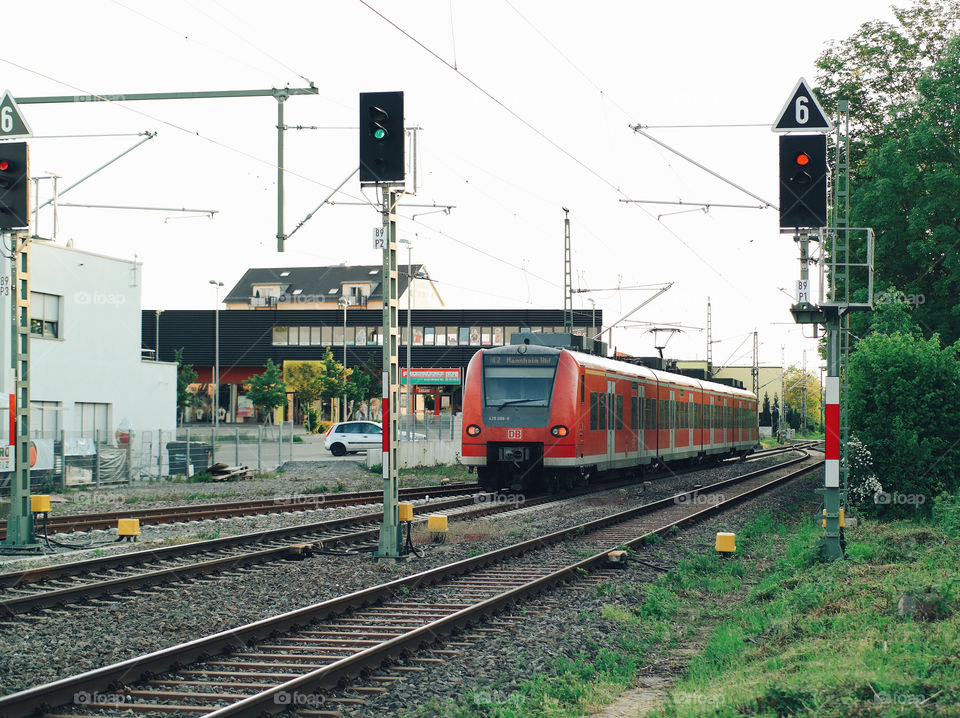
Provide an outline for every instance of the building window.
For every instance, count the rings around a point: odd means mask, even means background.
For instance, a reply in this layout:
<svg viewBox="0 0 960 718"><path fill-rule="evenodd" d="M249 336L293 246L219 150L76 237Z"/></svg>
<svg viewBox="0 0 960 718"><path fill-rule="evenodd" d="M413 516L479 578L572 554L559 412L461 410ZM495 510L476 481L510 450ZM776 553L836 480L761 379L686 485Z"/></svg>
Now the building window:
<svg viewBox="0 0 960 718"><path fill-rule="evenodd" d="M299 338L299 344L302 346L310 346L311 330L313 328L304 326L300 327Z"/></svg>
<svg viewBox="0 0 960 718"><path fill-rule="evenodd" d="M459 327L458 332L458 344L461 346L470 346L470 327Z"/></svg>
<svg viewBox="0 0 960 718"><path fill-rule="evenodd" d="M314 346L318 346L322 345L322 327L310 327L310 345Z"/></svg>
<svg viewBox="0 0 960 718"><path fill-rule="evenodd" d="M333 326L333 334L332 343L338 346L342 346L344 342L344 328L341 326Z"/></svg>
<svg viewBox="0 0 960 718"><path fill-rule="evenodd" d="M413 335L413 346L423 346L424 328L422 327L412 327Z"/></svg>
<svg viewBox="0 0 960 718"><path fill-rule="evenodd" d="M56 437L60 429L59 423L60 407L60 402L44 401L31 401L30 427L32 435L37 438L45 438Z"/></svg>
<svg viewBox="0 0 960 718"><path fill-rule="evenodd" d="M423 344L426 346L434 346L435 342L435 327L424 327L423 340Z"/></svg>
<svg viewBox="0 0 960 718"><path fill-rule="evenodd" d="M469 339L470 337L469 346L480 346L481 342L481 327L469 327Z"/></svg>
<svg viewBox="0 0 960 718"><path fill-rule="evenodd" d="M484 346L490 346L492 341L492 332L490 327L481 327L481 344Z"/></svg>
<svg viewBox="0 0 960 718"><path fill-rule="evenodd" d="M355 327L349 326L345 328L345 341L346 345L353 346L355 342Z"/></svg>
<svg viewBox="0 0 960 718"><path fill-rule="evenodd" d="M435 346L445 346L447 342L447 331L446 327L435 327Z"/></svg>
<svg viewBox="0 0 960 718"><path fill-rule="evenodd" d="M504 343L509 344L511 340L513 334L519 333L520 328L515 326L509 326L504 328Z"/></svg>
<svg viewBox="0 0 960 718"><path fill-rule="evenodd" d="M456 346L458 342L457 337L458 327L447 327L447 342L446 342L448 346Z"/></svg>
<svg viewBox="0 0 960 718"><path fill-rule="evenodd" d="M31 292L30 313L31 318L30 325L30 334L51 338L57 338L61 337L60 326L60 308L61 296L36 292Z"/></svg>
<svg viewBox="0 0 960 718"><path fill-rule="evenodd" d="M355 334L355 344L358 346L363 346L367 345L367 339L369 331L369 328L365 327L357 327Z"/></svg>
<svg viewBox="0 0 960 718"><path fill-rule="evenodd" d="M103 440L108 436L108 418L110 405L106 403L89 403L77 402L75 405L78 424L77 428L81 436L92 438L98 436Z"/></svg>
<svg viewBox="0 0 960 718"><path fill-rule="evenodd" d="M284 346L288 345L288 335L289 337L288 327L275 326L273 329L273 345L278 346Z"/></svg>
<svg viewBox="0 0 960 718"><path fill-rule="evenodd" d="M503 327L494 327L493 330L492 340L494 345L499 346L504 345L503 336Z"/></svg>
<svg viewBox="0 0 960 718"><path fill-rule="evenodd" d="M329 347L332 343L332 327L328 326L322 326L321 329L321 345Z"/></svg>

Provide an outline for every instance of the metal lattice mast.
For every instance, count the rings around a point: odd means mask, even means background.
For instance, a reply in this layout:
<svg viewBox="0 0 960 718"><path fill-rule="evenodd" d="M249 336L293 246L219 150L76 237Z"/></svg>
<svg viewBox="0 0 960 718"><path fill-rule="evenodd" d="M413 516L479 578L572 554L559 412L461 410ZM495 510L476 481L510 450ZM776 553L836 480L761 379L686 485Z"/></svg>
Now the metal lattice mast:
<svg viewBox="0 0 960 718"><path fill-rule="evenodd" d="M706 346L707 378L708 379L712 378L713 374L712 349L712 325L711 302L708 296L707 310L706 335L707 348Z"/></svg>
<svg viewBox="0 0 960 718"><path fill-rule="evenodd" d="M12 478L10 512L7 525L7 534L2 545L6 548L28 548L37 546L35 541L30 492L30 396L29 392L30 340L30 242L28 234L13 234L12 278L11 289L12 324L11 339L12 343L11 360L14 376L15 391L11 398L10 410L15 415L15 467Z"/></svg>
<svg viewBox="0 0 960 718"><path fill-rule="evenodd" d="M383 441L382 473L384 484L384 498L383 519L380 530L378 552L374 555L379 558L399 558L403 555L398 503L398 388L399 374L398 343L398 283L396 215L396 204L399 198L398 193L392 189L383 188L383 226L386 231L383 254L382 292L383 298L383 358L382 362L383 404L382 427Z"/></svg>
<svg viewBox="0 0 960 718"><path fill-rule="evenodd" d="M758 352L758 335L757 331L754 331L753 336L753 359L751 371L752 385L753 394L759 399L758 393L759 391L759 375Z"/></svg>
<svg viewBox="0 0 960 718"><path fill-rule="evenodd" d="M573 329L572 283L571 258L571 240L569 214L568 208L562 208L565 214L564 223L564 329L565 333L572 333Z"/></svg>
<svg viewBox="0 0 960 718"><path fill-rule="evenodd" d="M834 173L835 241L842 237L842 250L845 263L844 282L846 303L852 302L850 283L849 264L851 262L849 229L850 224L849 157L849 100L839 100L838 105L838 120L836 124L836 142L835 153L836 161ZM847 500L849 465L848 449L850 434L848 396L848 367L850 352L849 313L840 319L839 366L840 388L840 472L842 490L841 499L842 506L847 507ZM843 125L843 133L841 137L841 125Z"/></svg>

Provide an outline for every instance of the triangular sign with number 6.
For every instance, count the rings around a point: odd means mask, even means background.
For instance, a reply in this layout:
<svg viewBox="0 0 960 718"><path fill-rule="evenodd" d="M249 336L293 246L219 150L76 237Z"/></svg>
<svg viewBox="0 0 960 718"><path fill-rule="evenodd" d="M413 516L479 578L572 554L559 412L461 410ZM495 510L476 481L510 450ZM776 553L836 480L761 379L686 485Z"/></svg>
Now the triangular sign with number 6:
<svg viewBox="0 0 960 718"><path fill-rule="evenodd" d="M775 133L798 132L828 132L832 130L833 126L813 92L804 78L800 78L795 88L788 99L771 129Z"/></svg>
<svg viewBox="0 0 960 718"><path fill-rule="evenodd" d="M7 90L0 101L0 139L32 136L32 132L10 92Z"/></svg>

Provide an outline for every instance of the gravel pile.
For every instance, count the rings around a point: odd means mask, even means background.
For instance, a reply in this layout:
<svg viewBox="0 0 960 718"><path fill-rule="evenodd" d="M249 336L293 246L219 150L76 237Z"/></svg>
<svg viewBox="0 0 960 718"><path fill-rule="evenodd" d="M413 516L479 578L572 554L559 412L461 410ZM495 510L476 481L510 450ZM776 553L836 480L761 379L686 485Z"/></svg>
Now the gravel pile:
<svg viewBox="0 0 960 718"><path fill-rule="evenodd" d="M688 489L696 482L707 484L760 468L760 461L724 466L695 475L658 479L649 486L609 491L601 495L538 508L531 507L472 522L451 522L450 540L445 545L425 544L425 558L402 564L378 563L366 558L318 556L295 562L276 562L244 575L227 573L174 586L157 588L119 601L76 605L0 624L0 692L6 694L330 598L563 528L579 521L602 516ZM426 682L435 688L445 686L442 695L456 695L477 685L488 685L463 676L486 676L502 662L502 656L517 654L534 636L545 641L553 629L579 614L565 610L548 612L546 620L557 622L553 628L512 636L513 646L477 659L487 668L457 674L458 659L441 669L453 672L446 683L432 678ZM711 545L716 528L706 524L663 544L682 547L699 545L708 537ZM225 520L210 523L249 527L252 522L281 526L292 517L288 514ZM558 633L571 642L581 631L574 621ZM532 653L546 660L564 647L555 645ZM430 699L426 694L412 702L401 697L409 694L400 691L397 705L414 705ZM645 572L639 565L625 572L636 582ZM729 528L744 511L739 509L722 523ZM368 715L388 715L394 710L381 707ZM582 633L589 637L598 628L591 623ZM189 524L187 531L196 532L198 524ZM808 485L801 491L806 497L812 492ZM767 498L751 500L747 506ZM485 649L497 644L487 641Z"/></svg>

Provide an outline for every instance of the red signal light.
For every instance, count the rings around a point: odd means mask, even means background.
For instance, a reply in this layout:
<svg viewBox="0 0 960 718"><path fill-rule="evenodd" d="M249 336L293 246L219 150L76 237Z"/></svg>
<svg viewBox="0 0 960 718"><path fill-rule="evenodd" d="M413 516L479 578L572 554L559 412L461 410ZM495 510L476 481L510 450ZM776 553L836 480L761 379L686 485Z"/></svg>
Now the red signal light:
<svg viewBox="0 0 960 718"><path fill-rule="evenodd" d="M811 159L809 155L803 152L801 152L796 156L795 161L797 165L802 166L806 166L810 163Z"/></svg>
<svg viewBox="0 0 960 718"><path fill-rule="evenodd" d="M9 162L6 160L0 160L0 171L5 171L9 169Z"/></svg>

